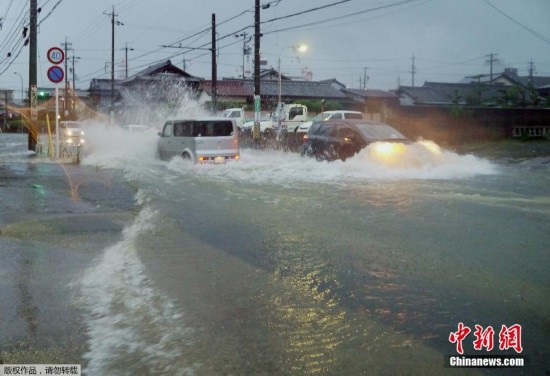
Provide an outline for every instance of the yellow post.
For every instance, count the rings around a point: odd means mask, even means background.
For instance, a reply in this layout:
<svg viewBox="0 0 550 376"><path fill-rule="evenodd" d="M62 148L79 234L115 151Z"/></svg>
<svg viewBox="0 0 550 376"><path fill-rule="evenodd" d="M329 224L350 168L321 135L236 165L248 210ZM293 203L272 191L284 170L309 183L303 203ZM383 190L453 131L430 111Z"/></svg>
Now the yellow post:
<svg viewBox="0 0 550 376"><path fill-rule="evenodd" d="M53 149L51 133L49 117L49 115L50 114L46 113L46 119L48 131L48 154L50 158L53 157Z"/></svg>

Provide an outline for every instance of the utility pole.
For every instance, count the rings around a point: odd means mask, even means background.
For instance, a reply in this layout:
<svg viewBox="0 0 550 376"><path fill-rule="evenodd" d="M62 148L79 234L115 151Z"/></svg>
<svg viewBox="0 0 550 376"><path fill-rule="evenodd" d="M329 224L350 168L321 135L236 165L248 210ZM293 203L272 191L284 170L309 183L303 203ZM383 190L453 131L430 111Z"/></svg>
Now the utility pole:
<svg viewBox="0 0 550 376"><path fill-rule="evenodd" d="M28 150L36 151L36 146L38 138L36 104L37 67L37 0L30 0L30 18L29 63L29 103L31 107L31 120L28 129Z"/></svg>
<svg viewBox="0 0 550 376"><path fill-rule="evenodd" d="M212 110L215 111L217 107L217 73L216 50L216 20L215 13L212 13L212 52L211 50L212 61Z"/></svg>
<svg viewBox="0 0 550 376"><path fill-rule="evenodd" d="M67 38L65 38L65 42L60 44L63 46L65 59L64 58L65 80L64 102L63 104L64 116L66 116L69 110L70 106L69 107L70 99L69 86L68 73L68 51L71 49L69 48L72 44L67 42Z"/></svg>
<svg viewBox="0 0 550 376"><path fill-rule="evenodd" d="M415 58L413 54L412 59L411 73L412 75L412 87L415 87L415 75L416 71L415 62Z"/></svg>
<svg viewBox="0 0 550 376"><path fill-rule="evenodd" d="M363 85L362 89L365 90L366 90L367 82L368 78L367 73L367 69L369 68L365 67L364 68L364 74L363 81Z"/></svg>
<svg viewBox="0 0 550 376"><path fill-rule="evenodd" d="M71 68L72 74L72 100L70 108L70 112L73 114L76 108L76 95L75 76L76 78L75 69L75 60L79 60L81 58L75 56L73 50L72 61L72 70Z"/></svg>
<svg viewBox="0 0 550 376"><path fill-rule="evenodd" d="M114 113L115 93L115 77L115 24L122 27L124 24L114 18L119 15L115 14L114 5L113 5L111 13L103 13L111 17L112 34L111 43L111 106L110 111L111 125L113 122Z"/></svg>
<svg viewBox="0 0 550 376"><path fill-rule="evenodd" d="M532 85L533 85L533 81L534 67L534 62L531 60L529 63L529 84Z"/></svg>
<svg viewBox="0 0 550 376"><path fill-rule="evenodd" d="M128 52L129 50L132 51L135 49L133 48L129 48L127 44L127 42L124 49L125 51L125 78L128 78Z"/></svg>
<svg viewBox="0 0 550 376"><path fill-rule="evenodd" d="M255 33L254 38L255 42L254 53L254 97L255 117L253 133L253 139L255 142L259 141L260 135L260 113L261 105L260 82L260 40L261 36L260 31L260 0L255 0Z"/></svg>
<svg viewBox="0 0 550 376"><path fill-rule="evenodd" d="M493 53L486 55L490 58L485 62L489 63L490 67L490 83L492 83L493 79L493 64L499 61L498 60L496 57L497 54Z"/></svg>

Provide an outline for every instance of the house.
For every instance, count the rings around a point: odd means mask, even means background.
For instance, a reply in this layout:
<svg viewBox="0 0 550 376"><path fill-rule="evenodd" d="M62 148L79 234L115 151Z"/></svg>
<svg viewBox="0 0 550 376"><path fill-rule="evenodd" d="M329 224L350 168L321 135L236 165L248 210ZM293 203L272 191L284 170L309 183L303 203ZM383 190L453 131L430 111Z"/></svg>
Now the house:
<svg viewBox="0 0 550 376"><path fill-rule="evenodd" d="M401 86L395 91L399 98L399 102L402 106L419 105L436 105L441 106L464 105L480 105L478 104L495 105L498 99L502 95L502 91L506 86L502 84L478 83L453 83L425 82L422 87Z"/></svg>
<svg viewBox="0 0 550 376"><path fill-rule="evenodd" d="M123 104L123 94L128 92L132 96L138 95L147 97L147 101L160 102L167 100L173 92L174 88L189 89L196 91L199 83L203 79L191 75L172 64L170 60L167 60L148 67L144 70L125 79L114 81L114 94L112 90L113 82L109 79L92 79L89 86L90 100L91 104L99 111L104 112L109 112L113 104L116 109L120 108ZM128 102L123 105L128 106Z"/></svg>
<svg viewBox="0 0 550 376"><path fill-rule="evenodd" d="M271 110L275 108L278 102L279 94L279 85L280 83L281 101L287 103L298 102L302 100L316 100L337 101L343 104L344 106L353 108L358 105L355 99L343 92L338 84L335 84L336 80L318 81L290 80L281 75L281 81L270 79L271 75L265 75L266 79L262 79L260 85L260 91L262 99L262 105L264 110ZM218 102L234 102L242 104L240 105L252 104L254 99L254 80L250 79L225 79L217 81L216 85L217 89L217 98ZM199 88L201 92L199 99L202 102L210 102L212 95L212 80L205 80L200 83Z"/></svg>
<svg viewBox="0 0 550 376"><path fill-rule="evenodd" d="M507 68L501 73L468 76L457 83L425 82L421 87L400 86L396 92L399 97L400 104L405 106L416 105L440 105L444 106L469 105L499 106L509 104L524 107L543 101L538 96L547 98L550 85L550 77L530 76L518 76L517 69Z"/></svg>
<svg viewBox="0 0 550 376"><path fill-rule="evenodd" d="M370 120L385 121L387 109L399 105L399 98L397 94L393 92L373 89L352 89L342 88L341 90L347 95L352 96L357 102L365 104L361 110Z"/></svg>

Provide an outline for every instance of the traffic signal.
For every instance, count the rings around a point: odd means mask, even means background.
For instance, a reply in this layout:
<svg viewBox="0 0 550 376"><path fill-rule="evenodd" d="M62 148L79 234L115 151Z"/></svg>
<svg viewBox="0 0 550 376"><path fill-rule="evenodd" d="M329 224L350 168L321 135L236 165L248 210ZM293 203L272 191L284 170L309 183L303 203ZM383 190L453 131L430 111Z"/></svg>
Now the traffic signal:
<svg viewBox="0 0 550 376"><path fill-rule="evenodd" d="M40 89L37 93L37 98L42 100L49 99L50 95L48 92L41 90Z"/></svg>

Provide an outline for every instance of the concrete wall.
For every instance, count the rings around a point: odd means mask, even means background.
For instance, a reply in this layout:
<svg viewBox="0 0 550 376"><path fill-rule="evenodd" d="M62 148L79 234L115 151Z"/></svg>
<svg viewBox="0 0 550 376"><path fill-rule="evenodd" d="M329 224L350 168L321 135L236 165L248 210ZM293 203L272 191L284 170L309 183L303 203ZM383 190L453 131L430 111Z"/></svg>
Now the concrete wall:
<svg viewBox="0 0 550 376"><path fill-rule="evenodd" d="M537 129L537 132L531 132L532 136L536 135L550 137L550 109L516 109L494 108L458 108L431 106L396 106L387 109L385 118L385 122L393 126L411 139L422 138L432 140L439 143L458 144L466 142L516 137L521 136L520 131L527 137L529 133L524 131L530 128Z"/></svg>

